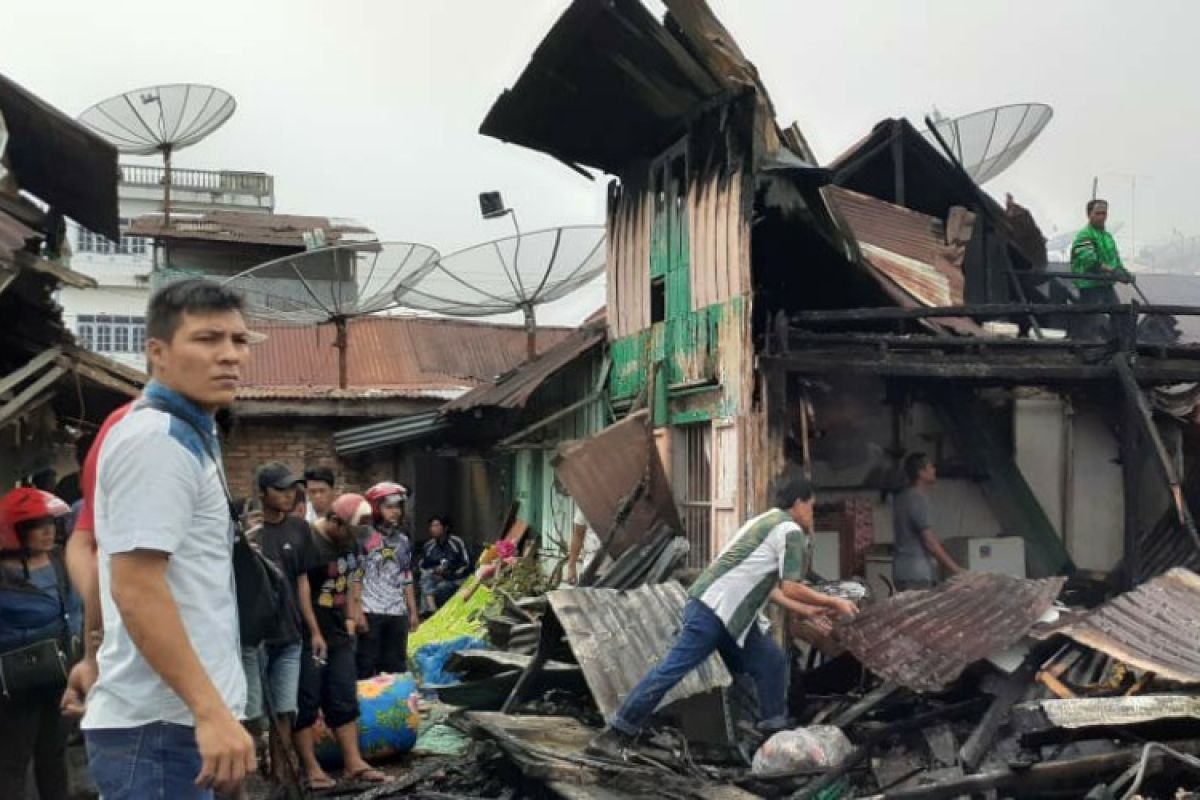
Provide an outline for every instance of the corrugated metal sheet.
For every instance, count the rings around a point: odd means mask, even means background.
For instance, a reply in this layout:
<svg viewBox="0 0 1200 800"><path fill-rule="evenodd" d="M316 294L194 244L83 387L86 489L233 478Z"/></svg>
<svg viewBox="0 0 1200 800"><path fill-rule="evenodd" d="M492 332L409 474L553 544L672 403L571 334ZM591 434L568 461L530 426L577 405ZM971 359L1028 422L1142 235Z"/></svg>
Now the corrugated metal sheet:
<svg viewBox="0 0 1200 800"><path fill-rule="evenodd" d="M154 214L141 216L133 220L126 234L172 240L195 240L260 244L303 249L305 245L303 234L313 230L324 230L327 243L372 241L376 238L372 231L360 223L349 220L332 220L326 217L227 211L222 210L198 214L173 214L169 225L164 225L161 215Z"/></svg>
<svg viewBox="0 0 1200 800"><path fill-rule="evenodd" d="M523 408L533 394L546 380L591 349L603 343L606 334L605 321L602 317L598 322L591 323L570 334L559 343L491 383L480 386L453 400L441 409L445 413L463 412L482 407L493 407L510 409Z"/></svg>
<svg viewBox="0 0 1200 800"><path fill-rule="evenodd" d="M0 109L10 136L6 151L7 161L21 188L87 228L114 240L119 238L117 185L119 176L117 149L91 130L0 74Z"/></svg>
<svg viewBox="0 0 1200 800"><path fill-rule="evenodd" d="M1027 634L1036 621L1053 604L1066 580L1062 577L1028 580L1008 576L972 572L959 575L931 590L902 592L882 603L864 609L857 618L835 629L835 637L875 674L917 691L939 691L957 678L968 665L1008 647Z"/></svg>
<svg viewBox="0 0 1200 800"><path fill-rule="evenodd" d="M961 264L966 251L946 244L946 226L942 220L856 192L836 186L826 186L821 191L835 216L846 223L869 264L880 270L921 303L930 306L961 305L964 301L964 277Z"/></svg>
<svg viewBox="0 0 1200 800"><path fill-rule="evenodd" d="M393 387L351 387L346 389L324 386L252 386L239 388L237 397L241 400L368 400L405 399L452 400L470 389L466 386L450 387L440 384L427 385L412 385Z"/></svg>
<svg viewBox="0 0 1200 800"><path fill-rule="evenodd" d="M348 384L355 397L364 391L373 396L454 398L464 391L512 370L525 360L527 339L522 327L400 316L352 319L348 327ZM338 365L334 327L255 326L255 330L266 335L266 340L252 347L252 357L243 374L242 397L264 399L275 397L337 397ZM570 328L541 328L538 334L539 347L549 348L569 337Z"/></svg>
<svg viewBox="0 0 1200 800"><path fill-rule="evenodd" d="M556 475L603 541L615 523L618 511L643 488L610 547L609 554L616 559L657 525L665 524L675 531L683 530L672 492L652 436L648 412L640 411L609 427L589 439L565 444L560 448L555 468Z"/></svg>
<svg viewBox="0 0 1200 800"><path fill-rule="evenodd" d="M636 684L665 654L679 631L686 592L677 582L648 584L629 591L597 588L575 588L552 591L547 595L552 609L563 627L572 651L583 670L585 679L601 713L607 718L613 714ZM690 674L666 696L660 707L732 684L731 675L716 653Z"/></svg>
<svg viewBox="0 0 1200 800"><path fill-rule="evenodd" d="M333 438L335 450L340 455L356 453L419 439L448 428L450 423L435 409L434 411L398 417L387 421L364 425L336 432Z"/></svg>
<svg viewBox="0 0 1200 800"><path fill-rule="evenodd" d="M1144 696L1040 700L1027 704L1016 710L1020 713L1031 707L1041 710L1055 727L1071 729L1099 726L1130 725L1171 718L1200 718L1200 697L1175 695L1148 695Z"/></svg>
<svg viewBox="0 0 1200 800"><path fill-rule="evenodd" d="M1190 683L1200 683L1200 576L1184 568L1174 568L1132 591L1122 594L1078 619L1056 626L1039 630L1039 636L1061 634L1138 668L1154 672L1160 677Z"/></svg>

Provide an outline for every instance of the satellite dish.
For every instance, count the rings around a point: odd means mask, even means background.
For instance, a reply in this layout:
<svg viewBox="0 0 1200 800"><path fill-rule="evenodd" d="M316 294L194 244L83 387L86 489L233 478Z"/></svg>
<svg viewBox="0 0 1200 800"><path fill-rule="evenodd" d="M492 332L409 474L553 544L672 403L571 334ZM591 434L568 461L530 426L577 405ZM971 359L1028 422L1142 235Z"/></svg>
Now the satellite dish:
<svg viewBox="0 0 1200 800"><path fill-rule="evenodd" d="M440 258L418 270L411 270L394 290L395 301L399 306L452 316L473 317L496 315L519 311L524 313L530 358L536 355L536 306L561 299L604 272L606 259L605 228L602 224L560 227L520 234L476 245Z"/></svg>
<svg viewBox="0 0 1200 800"><path fill-rule="evenodd" d="M223 283L243 297L245 315L252 321L273 325L306 326L332 324L336 329L335 346L339 352L339 388L347 388L347 326L350 319L386 311L397 307L396 291L403 277L417 278L433 268L439 255L434 248L422 244L403 242L361 242L316 249L266 262L228 279Z"/></svg>
<svg viewBox="0 0 1200 800"><path fill-rule="evenodd" d="M151 155L161 152L164 162L164 224L170 224L171 157L173 152L198 143L226 122L236 110L236 103L229 93L211 86L196 84L168 84L138 89L107 99L85 110L78 118L80 122L112 144L121 152L132 155Z"/></svg>
<svg viewBox="0 0 1200 800"><path fill-rule="evenodd" d="M943 150L934 129L949 149L952 159L958 162L976 183L981 185L1000 174L1019 158L1050 121L1054 110L1046 104L1030 103L1002 106L952 119L943 118L935 112L930 131L923 133L939 150Z"/></svg>

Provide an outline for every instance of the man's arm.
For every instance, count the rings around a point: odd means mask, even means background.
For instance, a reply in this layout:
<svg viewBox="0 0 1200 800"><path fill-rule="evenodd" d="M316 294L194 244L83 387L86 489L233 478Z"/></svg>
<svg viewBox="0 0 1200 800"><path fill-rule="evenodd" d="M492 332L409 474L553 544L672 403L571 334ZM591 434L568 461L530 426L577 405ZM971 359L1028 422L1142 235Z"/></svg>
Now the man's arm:
<svg viewBox="0 0 1200 800"><path fill-rule="evenodd" d="M575 523L572 528L572 532L567 555L567 582L571 584L577 584L578 563L586 540L586 525Z"/></svg>
<svg viewBox="0 0 1200 800"><path fill-rule="evenodd" d="M174 597L167 584L168 556L161 552L138 549L111 556L112 597L132 641L148 664L184 702L195 717L196 740L204 763L196 784L203 787L213 786L224 792L232 791L255 766L254 743L226 705L210 678L190 642Z"/></svg>
<svg viewBox="0 0 1200 800"><path fill-rule="evenodd" d="M409 613L409 628L410 632L414 632L418 630L420 625L420 619L419 608L413 583L410 576L410 580L406 583L405 590L406 599Z"/></svg>
<svg viewBox="0 0 1200 800"><path fill-rule="evenodd" d="M82 598L84 609L84 621L83 636L84 652L83 659L72 668L60 706L64 713L70 716L79 716L84 713L86 697L98 676L96 657L102 637L102 615L99 591L98 566L94 533L90 528L77 528L68 540L65 550L65 560L70 579Z"/></svg>
<svg viewBox="0 0 1200 800"><path fill-rule="evenodd" d="M801 604L820 608L834 615L846 615L853 616L857 614L857 606L851 601L825 594L797 581L789 580L782 580L775 591L779 591L787 599Z"/></svg>
<svg viewBox="0 0 1200 800"><path fill-rule="evenodd" d="M958 574L967 571L959 566L945 550L942 544L931 528L922 528L921 533L922 542L927 552L950 574Z"/></svg>
<svg viewBox="0 0 1200 800"><path fill-rule="evenodd" d="M310 582L307 574L301 574L297 579L298 593L302 617L309 631L312 653L317 659L324 659L327 655L327 645L322 635L314 612L310 587Z"/></svg>

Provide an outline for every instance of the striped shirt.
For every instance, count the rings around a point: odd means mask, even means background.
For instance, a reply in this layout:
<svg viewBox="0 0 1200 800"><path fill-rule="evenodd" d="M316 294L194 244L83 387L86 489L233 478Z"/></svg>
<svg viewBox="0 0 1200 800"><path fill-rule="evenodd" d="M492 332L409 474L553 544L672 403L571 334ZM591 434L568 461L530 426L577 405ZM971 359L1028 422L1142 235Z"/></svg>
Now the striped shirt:
<svg viewBox="0 0 1200 800"><path fill-rule="evenodd" d="M808 537L787 511L774 508L746 522L692 586L690 596L702 602L721 619L730 635L741 645L755 619L765 606L771 592L781 580L801 582L807 573L810 546Z"/></svg>

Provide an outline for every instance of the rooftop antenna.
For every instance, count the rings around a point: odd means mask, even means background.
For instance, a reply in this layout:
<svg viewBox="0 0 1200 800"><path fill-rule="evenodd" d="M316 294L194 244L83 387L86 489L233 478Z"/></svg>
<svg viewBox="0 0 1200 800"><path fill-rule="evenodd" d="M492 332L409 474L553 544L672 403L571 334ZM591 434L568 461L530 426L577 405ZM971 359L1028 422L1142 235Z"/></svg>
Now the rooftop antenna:
<svg viewBox="0 0 1200 800"><path fill-rule="evenodd" d="M935 145L944 144L951 161L957 161L974 181L981 185L994 178L1014 163L1032 143L1050 121L1054 110L1048 105L1035 103L999 106L952 119L947 118L935 109L928 121L930 129L923 134Z"/></svg>
<svg viewBox="0 0 1200 800"><path fill-rule="evenodd" d="M606 259L604 225L566 226L526 233L521 232L512 209L506 208L498 191L480 194L480 207L485 220L511 215L517 235L479 244L437 259L430 269L403 278L394 293L399 306L452 316L477 317L519 312L523 313L527 337L527 354L531 359L537 355L535 307L561 299L603 273Z"/></svg>
<svg viewBox="0 0 1200 800"><path fill-rule="evenodd" d="M199 84L168 84L148 87L124 93L95 104L80 114L79 121L115 146L120 152L132 155L150 155L161 153L164 164L163 195L163 225L170 225L170 199L172 156L173 152L198 143L226 122L236 110L236 103L230 94L218 88Z"/></svg>
<svg viewBox="0 0 1200 800"><path fill-rule="evenodd" d="M417 280L436 265L439 252L426 245L408 242L360 242L324 247L324 236L305 235L316 248L263 263L228 279L223 283L243 297L245 314L250 321L270 326L296 326L333 325L335 329L335 347L338 351L338 382L340 390L348 387L348 324L351 319L388 311L397 308L396 291L404 277Z"/></svg>

